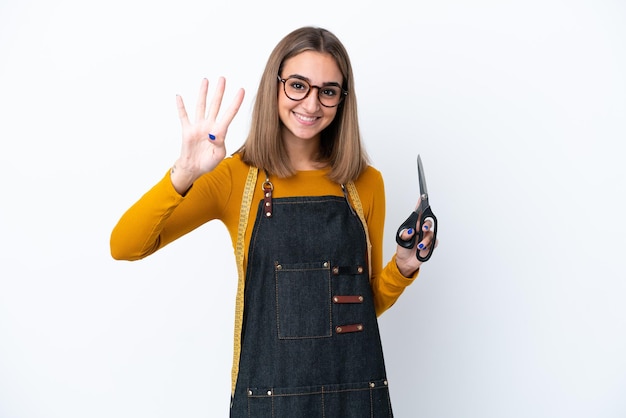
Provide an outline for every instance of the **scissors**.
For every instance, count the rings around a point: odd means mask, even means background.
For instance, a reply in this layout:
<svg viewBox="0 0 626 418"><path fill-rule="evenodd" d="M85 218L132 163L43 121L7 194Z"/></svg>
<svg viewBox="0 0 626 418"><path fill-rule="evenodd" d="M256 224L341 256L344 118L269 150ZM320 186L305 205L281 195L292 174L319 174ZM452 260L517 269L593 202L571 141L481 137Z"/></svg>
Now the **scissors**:
<svg viewBox="0 0 626 418"><path fill-rule="evenodd" d="M416 256L418 260L424 262L428 260L431 256L435 246L438 222L429 205L428 195L425 177L421 159L418 153L417 160L418 177L421 200L419 205L404 222L398 229L396 236L396 242L401 246L408 249L413 248L417 242L421 242L424 235L423 227L426 219L431 218L432 224L433 239L428 253L425 257L420 255L420 250L416 251ZM415 229L415 233L410 240L403 240L400 235L403 231L411 228Z"/></svg>

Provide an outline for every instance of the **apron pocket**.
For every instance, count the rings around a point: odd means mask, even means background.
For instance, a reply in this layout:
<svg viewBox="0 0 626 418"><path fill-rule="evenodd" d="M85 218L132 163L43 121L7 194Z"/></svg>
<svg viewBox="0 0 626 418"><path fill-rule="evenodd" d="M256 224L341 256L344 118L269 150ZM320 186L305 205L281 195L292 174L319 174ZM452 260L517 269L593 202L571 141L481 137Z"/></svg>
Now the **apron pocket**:
<svg viewBox="0 0 626 418"><path fill-rule="evenodd" d="M322 417L361 418L365 417L388 418L393 416L389 396L387 382L382 380L368 382L289 388L249 388L248 393L248 414L252 417Z"/></svg>
<svg viewBox="0 0 626 418"><path fill-rule="evenodd" d="M289 264L275 263L276 297L277 323L279 339L295 339L332 337L330 261Z"/></svg>
<svg viewBox="0 0 626 418"><path fill-rule="evenodd" d="M323 399L320 387L305 387L301 388L251 388L248 392L248 415L255 418L312 417L321 417L323 409Z"/></svg>
<svg viewBox="0 0 626 418"><path fill-rule="evenodd" d="M360 383L335 385L324 386L324 416L329 417L356 418L367 417L386 418L393 417L389 395L388 385L386 380L377 380L373 381Z"/></svg>

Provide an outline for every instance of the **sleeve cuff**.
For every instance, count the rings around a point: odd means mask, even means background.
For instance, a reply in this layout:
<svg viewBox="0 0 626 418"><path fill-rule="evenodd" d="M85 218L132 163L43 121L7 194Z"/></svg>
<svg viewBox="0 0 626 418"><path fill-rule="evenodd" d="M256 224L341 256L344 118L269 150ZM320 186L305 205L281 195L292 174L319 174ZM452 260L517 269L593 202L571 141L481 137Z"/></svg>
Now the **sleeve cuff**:
<svg viewBox="0 0 626 418"><path fill-rule="evenodd" d="M406 277L399 271L396 260L397 257L395 253L389 263L390 272L392 278L397 285L401 287L405 287L411 284L418 277L420 270L419 268L415 271L411 277Z"/></svg>

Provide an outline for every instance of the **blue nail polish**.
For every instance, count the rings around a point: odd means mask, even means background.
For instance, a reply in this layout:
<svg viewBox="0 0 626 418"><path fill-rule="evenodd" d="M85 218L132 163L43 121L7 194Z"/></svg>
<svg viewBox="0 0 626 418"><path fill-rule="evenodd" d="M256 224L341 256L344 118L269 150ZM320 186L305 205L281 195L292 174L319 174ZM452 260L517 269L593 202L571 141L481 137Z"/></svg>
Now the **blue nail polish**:
<svg viewBox="0 0 626 418"><path fill-rule="evenodd" d="M216 136L210 133L209 132L208 136L210 140L215 140L216 138Z"/></svg>
<svg viewBox="0 0 626 418"><path fill-rule="evenodd" d="M413 233L413 229L411 228L410 227L407 231L408 234L412 234Z"/></svg>
<svg viewBox="0 0 626 418"><path fill-rule="evenodd" d="M424 248L424 244L423 243L419 243L418 246L418 247L420 250Z"/></svg>
<svg viewBox="0 0 626 418"><path fill-rule="evenodd" d="M423 225L423 229L426 230L430 229L429 228L428 225L424 224L426 225Z"/></svg>

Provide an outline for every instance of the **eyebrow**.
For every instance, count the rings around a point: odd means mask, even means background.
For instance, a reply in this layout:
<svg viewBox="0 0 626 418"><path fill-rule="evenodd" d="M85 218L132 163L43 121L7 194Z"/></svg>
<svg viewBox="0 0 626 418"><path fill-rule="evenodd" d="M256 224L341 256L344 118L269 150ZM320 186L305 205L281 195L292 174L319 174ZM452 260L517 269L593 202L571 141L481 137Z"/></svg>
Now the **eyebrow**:
<svg viewBox="0 0 626 418"><path fill-rule="evenodd" d="M287 75L286 79L293 78L295 78L303 80L312 85L314 85L313 84L309 78L301 75L299 74L292 74L288 76ZM342 87L341 83L335 82L325 82L320 86L333 86Z"/></svg>

